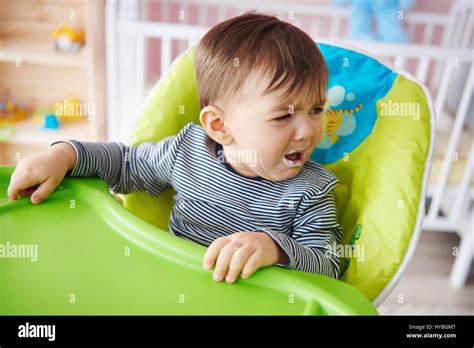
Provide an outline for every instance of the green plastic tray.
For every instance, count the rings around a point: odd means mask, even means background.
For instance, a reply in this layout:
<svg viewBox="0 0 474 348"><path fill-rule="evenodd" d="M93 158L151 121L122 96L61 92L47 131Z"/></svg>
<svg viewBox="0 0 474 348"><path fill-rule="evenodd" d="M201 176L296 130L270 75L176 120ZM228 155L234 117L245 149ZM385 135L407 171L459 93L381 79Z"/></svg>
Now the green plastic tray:
<svg viewBox="0 0 474 348"><path fill-rule="evenodd" d="M104 181L96 178L65 178L55 192L39 205L33 205L28 196L9 203L7 197L7 189L14 166L0 166L0 245L5 253L0 255L0 315L117 315L122 314L139 315L319 315L324 314L347 315L374 315L378 312L359 290L341 281L324 276L283 269L276 266L260 269L247 280L240 279L233 284L212 280L212 270L206 270L201 266L206 247L176 237L145 222L122 207L109 192ZM22 245L37 247L37 259L13 257L12 251Z"/></svg>

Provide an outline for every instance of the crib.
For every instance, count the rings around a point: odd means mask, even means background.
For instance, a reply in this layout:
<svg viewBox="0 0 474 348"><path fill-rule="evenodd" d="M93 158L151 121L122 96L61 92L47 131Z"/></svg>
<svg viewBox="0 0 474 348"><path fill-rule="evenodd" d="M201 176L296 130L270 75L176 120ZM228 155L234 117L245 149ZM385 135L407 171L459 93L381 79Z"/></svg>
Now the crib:
<svg viewBox="0 0 474 348"><path fill-rule="evenodd" d="M474 75L474 4L463 1L454 1L448 14L440 14L411 12L406 14L406 22L411 39L409 44L396 44L373 42L349 41L345 39L349 12L345 9L323 4L290 4L282 2L228 1L197 0L179 1L169 0L149 3L114 0L109 0L106 5L107 80L108 100L108 141L127 141L131 137L127 132L135 121L130 115L139 115L136 111L156 78L165 74L175 57L196 43L209 27L227 18L252 10L274 14L301 28L319 41L337 42L356 47L376 55L390 64L406 69L419 81L427 86L434 100L435 111L437 115L437 143L435 148L425 216L422 230L457 233L461 240L450 278L453 287L461 287L465 283L474 253L474 241L472 228L474 188L473 183L474 152L473 139L474 123L472 119ZM397 274L385 290L384 299L395 286L416 248L412 244ZM150 78L149 67L154 64L158 75ZM152 50L160 51L156 61L150 62Z"/></svg>

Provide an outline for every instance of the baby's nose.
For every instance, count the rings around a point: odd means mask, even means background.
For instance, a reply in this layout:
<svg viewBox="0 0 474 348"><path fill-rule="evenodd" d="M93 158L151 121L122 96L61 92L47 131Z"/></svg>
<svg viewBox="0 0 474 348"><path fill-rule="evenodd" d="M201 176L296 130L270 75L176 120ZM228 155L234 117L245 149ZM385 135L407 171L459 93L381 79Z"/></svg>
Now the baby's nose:
<svg viewBox="0 0 474 348"><path fill-rule="evenodd" d="M312 138L314 135L315 131L311 122L305 120L299 123L296 129L295 136L295 140L299 141Z"/></svg>

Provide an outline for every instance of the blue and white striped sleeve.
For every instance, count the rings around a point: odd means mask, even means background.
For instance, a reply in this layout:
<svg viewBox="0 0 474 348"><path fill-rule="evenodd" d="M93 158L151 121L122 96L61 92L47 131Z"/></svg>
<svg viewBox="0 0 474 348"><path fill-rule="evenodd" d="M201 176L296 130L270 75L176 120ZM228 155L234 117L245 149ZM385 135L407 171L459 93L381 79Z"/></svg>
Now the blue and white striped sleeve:
<svg viewBox="0 0 474 348"><path fill-rule="evenodd" d="M186 132L184 128L178 135L168 137L158 142L147 142L137 145L128 146L118 142L90 142L71 140L53 142L49 146L62 142L66 142L73 146L76 151L77 159L75 167L67 174L72 177L99 177L104 180L112 191L116 193L145 192L153 196L164 192L171 187L171 176L180 143Z"/></svg>
<svg viewBox="0 0 474 348"><path fill-rule="evenodd" d="M288 265L276 264L279 266L311 273L321 274L338 279L339 273L339 261L336 247L341 242L342 232L342 228L337 220L337 213L335 197L333 190L321 197L309 196L303 198L298 207L296 217L293 223L293 228L291 236L289 235L269 230L264 231L274 239L287 255L289 260Z"/></svg>

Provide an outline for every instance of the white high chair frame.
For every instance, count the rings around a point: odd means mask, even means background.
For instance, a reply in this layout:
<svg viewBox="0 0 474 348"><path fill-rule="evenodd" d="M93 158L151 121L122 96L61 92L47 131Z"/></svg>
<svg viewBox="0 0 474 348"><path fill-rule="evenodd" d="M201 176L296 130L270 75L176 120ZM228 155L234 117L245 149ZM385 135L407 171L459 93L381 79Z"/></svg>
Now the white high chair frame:
<svg viewBox="0 0 474 348"><path fill-rule="evenodd" d="M474 72L474 5L469 1L455 0L449 14L439 14L410 12L405 15L410 36L416 31L422 30L422 39L420 43L400 44L373 42L351 41L341 38L347 26L348 9L325 5L297 4L263 1L240 1L192 0L184 1L168 0L160 1L162 17L159 22L143 20L147 15L144 3L124 0L106 0L107 83L108 101L108 141L127 141L120 131L128 115L141 104L146 93L147 38L159 38L161 54L161 75L169 69L172 61L172 40L180 40L180 52L195 45L199 39L215 22L211 23L208 16L211 8L217 9L217 22L249 10L254 10L275 14L287 21L291 15L294 23L319 41L334 42L359 48L375 55L390 65L411 70L417 81L427 85L434 101L434 112L444 117L450 81L465 78L459 103L453 114L453 122L447 147L444 152L440 173L436 184L428 187L428 194L431 198L430 208L424 218L424 204L420 204L418 224L402 264L388 285L374 301L374 305L380 305L398 282L414 252L421 229L431 231L457 233L462 240L451 273L450 282L456 288L464 285L474 256L473 217L474 188L471 183L474 166L474 146L471 138L466 165L460 182L454 185L447 183L453 164L452 155L458 152L459 139L467 122L469 103L473 102ZM186 17L189 6L198 6L198 22L190 24ZM456 75L455 69L463 64L467 66L468 72L466 76ZM432 44L435 30L442 30L440 45ZM169 23L172 16L176 17L185 14L181 24ZM180 13L170 13L170 6L178 4ZM133 122L128 118L128 130ZM431 148L430 161L433 152Z"/></svg>

